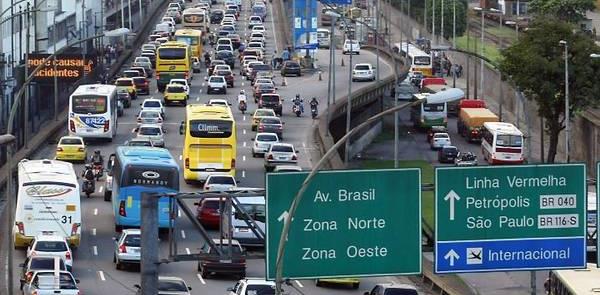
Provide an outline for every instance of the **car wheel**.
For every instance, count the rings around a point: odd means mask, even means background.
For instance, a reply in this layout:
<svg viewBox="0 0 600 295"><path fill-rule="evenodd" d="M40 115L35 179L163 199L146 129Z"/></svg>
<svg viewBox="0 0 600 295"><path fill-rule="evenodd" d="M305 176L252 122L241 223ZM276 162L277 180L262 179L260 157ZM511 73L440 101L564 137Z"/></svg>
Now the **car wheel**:
<svg viewBox="0 0 600 295"><path fill-rule="evenodd" d="M207 278L209 277L209 273L204 269L202 269L201 272L201 274L200 274L202 278Z"/></svg>
<svg viewBox="0 0 600 295"><path fill-rule="evenodd" d="M317 279L315 283L316 286L321 287L322 286L322 282L321 281Z"/></svg>
<svg viewBox="0 0 600 295"><path fill-rule="evenodd" d="M257 154L254 152L252 152L252 157L255 158L257 157Z"/></svg>
<svg viewBox="0 0 600 295"><path fill-rule="evenodd" d="M360 283L353 283L352 286L353 289L358 289L360 285Z"/></svg>
<svg viewBox="0 0 600 295"><path fill-rule="evenodd" d="M121 262L117 259L116 262L115 266L117 270L119 270L123 269L123 266Z"/></svg>
<svg viewBox="0 0 600 295"><path fill-rule="evenodd" d="M123 228L121 228L123 227L119 225L115 225L115 232L121 232Z"/></svg>

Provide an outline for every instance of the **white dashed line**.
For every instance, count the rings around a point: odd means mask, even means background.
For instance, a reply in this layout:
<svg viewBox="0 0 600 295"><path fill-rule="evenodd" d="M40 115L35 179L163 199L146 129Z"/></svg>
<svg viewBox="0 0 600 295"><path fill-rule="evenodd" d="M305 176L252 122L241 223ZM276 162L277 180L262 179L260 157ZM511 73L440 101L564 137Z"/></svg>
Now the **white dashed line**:
<svg viewBox="0 0 600 295"><path fill-rule="evenodd" d="M179 159L181 162L182 158L182 155L179 155Z"/></svg>
<svg viewBox="0 0 600 295"><path fill-rule="evenodd" d="M181 212L182 211L178 210L178 217L181 217Z"/></svg>
<svg viewBox="0 0 600 295"><path fill-rule="evenodd" d="M94 256L98 256L98 250L97 246L93 246L93 254Z"/></svg>
<svg viewBox="0 0 600 295"><path fill-rule="evenodd" d="M304 286L299 282L301 281L295 280L293 281L299 286L297 287L303 288Z"/></svg>
<svg viewBox="0 0 600 295"><path fill-rule="evenodd" d="M244 87L245 85L244 81L243 83L242 81L241 86Z"/></svg>
<svg viewBox="0 0 600 295"><path fill-rule="evenodd" d="M243 161L246 161L246 157L245 154L242 158Z"/></svg>
<svg viewBox="0 0 600 295"><path fill-rule="evenodd" d="M93 215L98 215L98 209L96 208L94 208L93 213Z"/></svg>
<svg viewBox="0 0 600 295"><path fill-rule="evenodd" d="M98 274L101 280L104 281L106 280L104 275L103 271L98 271Z"/></svg>
<svg viewBox="0 0 600 295"><path fill-rule="evenodd" d="M306 148L306 144L303 142L302 141L302 145L305 149Z"/></svg>
<svg viewBox="0 0 600 295"><path fill-rule="evenodd" d="M189 248L185 248L187 254L190 255L191 253L190 249Z"/></svg>
<svg viewBox="0 0 600 295"><path fill-rule="evenodd" d="M206 284L206 283L200 274L197 274L198 279L199 279L202 284Z"/></svg>
<svg viewBox="0 0 600 295"><path fill-rule="evenodd" d="M92 235L95 236L96 236L97 230L96 228L92 228Z"/></svg>
<svg viewBox="0 0 600 295"><path fill-rule="evenodd" d="M204 81L201 86L204 87L205 85ZM206 80L206 77L205 78Z"/></svg>
<svg viewBox="0 0 600 295"><path fill-rule="evenodd" d="M200 97L198 97L197 96L196 101L200 101Z"/></svg>
<svg viewBox="0 0 600 295"><path fill-rule="evenodd" d="M135 133L135 129L137 128L133 128L131 131L131 133Z"/></svg>
<svg viewBox="0 0 600 295"><path fill-rule="evenodd" d="M186 239L186 235L184 230L181 230L181 235L183 239Z"/></svg>
<svg viewBox="0 0 600 295"><path fill-rule="evenodd" d="M243 134L246 134L246 129L243 129Z"/></svg>
<svg viewBox="0 0 600 295"><path fill-rule="evenodd" d="M245 178L245 170L243 170L242 173L242 178Z"/></svg>
<svg viewBox="0 0 600 295"><path fill-rule="evenodd" d="M246 117L247 116L243 115L243 121L246 121Z"/></svg>
<svg viewBox="0 0 600 295"><path fill-rule="evenodd" d="M103 191L103 188L105 187L101 186L100 185L99 192L100 193L104 192Z"/></svg>

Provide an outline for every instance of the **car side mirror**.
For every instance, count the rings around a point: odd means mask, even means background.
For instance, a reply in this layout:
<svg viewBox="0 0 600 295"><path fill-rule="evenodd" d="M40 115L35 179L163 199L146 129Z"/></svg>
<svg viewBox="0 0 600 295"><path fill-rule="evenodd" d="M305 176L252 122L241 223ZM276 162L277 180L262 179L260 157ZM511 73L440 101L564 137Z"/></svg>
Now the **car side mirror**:
<svg viewBox="0 0 600 295"><path fill-rule="evenodd" d="M298 154L301 152L298 150L296 150L295 153Z"/></svg>
<svg viewBox="0 0 600 295"><path fill-rule="evenodd" d="M181 121L179 128L179 132L181 136L182 135L185 133L185 126L184 121Z"/></svg>
<svg viewBox="0 0 600 295"><path fill-rule="evenodd" d="M80 282L80 280L79 279L75 279L75 281L78 285Z"/></svg>
<svg viewBox="0 0 600 295"><path fill-rule="evenodd" d="M193 288L188 286L188 290L191 291L192 289Z"/></svg>

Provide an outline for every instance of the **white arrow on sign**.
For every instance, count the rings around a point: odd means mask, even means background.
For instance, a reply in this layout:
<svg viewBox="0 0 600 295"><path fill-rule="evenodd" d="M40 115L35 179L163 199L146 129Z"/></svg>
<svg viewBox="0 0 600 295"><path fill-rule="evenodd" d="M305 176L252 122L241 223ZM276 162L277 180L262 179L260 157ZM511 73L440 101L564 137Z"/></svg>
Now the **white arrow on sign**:
<svg viewBox="0 0 600 295"><path fill-rule="evenodd" d="M449 218L450 220L454 220L455 218L455 201L461 200L460 199L460 198L452 189L444 198L445 201L449 201L450 202L449 211Z"/></svg>
<svg viewBox="0 0 600 295"><path fill-rule="evenodd" d="M444 257L445 260L449 260L449 264L450 266L454 266L454 263L456 259L457 261L460 257L452 248Z"/></svg>
<svg viewBox="0 0 600 295"><path fill-rule="evenodd" d="M284 226L286 222L287 222L289 214L287 210L285 211L276 219L280 222L284 222ZM286 235L286 240L287 242L288 238Z"/></svg>

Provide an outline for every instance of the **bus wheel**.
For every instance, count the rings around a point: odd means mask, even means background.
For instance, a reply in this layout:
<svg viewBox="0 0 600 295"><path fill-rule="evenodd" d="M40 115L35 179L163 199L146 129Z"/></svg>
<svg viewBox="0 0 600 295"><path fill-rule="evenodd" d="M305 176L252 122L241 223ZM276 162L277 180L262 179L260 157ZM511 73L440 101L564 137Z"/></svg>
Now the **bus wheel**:
<svg viewBox="0 0 600 295"><path fill-rule="evenodd" d="M122 226L118 225L115 224L115 232L122 232L122 228L123 230Z"/></svg>

